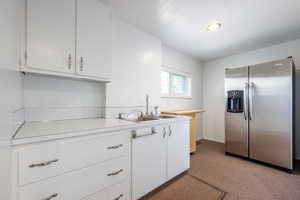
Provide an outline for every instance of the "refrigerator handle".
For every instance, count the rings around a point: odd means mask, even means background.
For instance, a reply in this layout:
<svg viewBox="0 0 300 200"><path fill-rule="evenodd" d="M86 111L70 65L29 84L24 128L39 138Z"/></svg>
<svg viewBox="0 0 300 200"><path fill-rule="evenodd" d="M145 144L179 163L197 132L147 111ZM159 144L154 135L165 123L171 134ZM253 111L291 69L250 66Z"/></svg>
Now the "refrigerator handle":
<svg viewBox="0 0 300 200"><path fill-rule="evenodd" d="M253 120L253 101L254 95L253 91L254 87L254 84L255 83L251 82L249 88L249 110L250 108L249 116L249 120Z"/></svg>
<svg viewBox="0 0 300 200"><path fill-rule="evenodd" d="M249 114L248 109L249 105L248 107L248 95L249 85L246 81L244 89L244 95L243 99L244 97L244 103L243 101L244 107L244 119L247 120Z"/></svg>

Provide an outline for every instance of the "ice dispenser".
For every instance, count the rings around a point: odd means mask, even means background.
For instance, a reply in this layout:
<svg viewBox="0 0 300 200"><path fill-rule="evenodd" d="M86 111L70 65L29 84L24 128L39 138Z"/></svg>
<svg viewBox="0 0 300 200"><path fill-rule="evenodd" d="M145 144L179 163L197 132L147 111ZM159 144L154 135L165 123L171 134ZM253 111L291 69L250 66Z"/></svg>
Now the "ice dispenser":
<svg viewBox="0 0 300 200"><path fill-rule="evenodd" d="M244 98L244 91L242 90L232 90L227 92L227 112L234 113L243 113L243 112L244 104L243 106Z"/></svg>

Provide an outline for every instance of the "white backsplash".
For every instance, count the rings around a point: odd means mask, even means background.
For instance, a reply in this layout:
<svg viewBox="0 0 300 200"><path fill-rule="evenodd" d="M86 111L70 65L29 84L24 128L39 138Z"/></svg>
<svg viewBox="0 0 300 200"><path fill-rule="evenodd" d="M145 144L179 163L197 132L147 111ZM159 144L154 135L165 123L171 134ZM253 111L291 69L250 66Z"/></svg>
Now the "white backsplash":
<svg viewBox="0 0 300 200"><path fill-rule="evenodd" d="M117 118L119 113L137 113L140 111L146 112L146 105L138 106L105 106L105 84L103 83L59 78L28 74L23 77L24 87L24 104L23 115L26 122L39 121L49 121L58 120L105 117L108 118ZM149 112L154 111L154 106L149 106Z"/></svg>
<svg viewBox="0 0 300 200"><path fill-rule="evenodd" d="M103 107L56 107L30 108L26 107L28 108L25 108L25 117L26 121L48 121L59 120L74 119L91 118L95 118L104 117L105 115L105 108Z"/></svg>
<svg viewBox="0 0 300 200"><path fill-rule="evenodd" d="M87 118L104 117L105 111L105 84L103 83L81 80L77 80L36 75L27 74L27 75L23 77L24 93L24 99L25 121L46 121L57 120L74 119Z"/></svg>

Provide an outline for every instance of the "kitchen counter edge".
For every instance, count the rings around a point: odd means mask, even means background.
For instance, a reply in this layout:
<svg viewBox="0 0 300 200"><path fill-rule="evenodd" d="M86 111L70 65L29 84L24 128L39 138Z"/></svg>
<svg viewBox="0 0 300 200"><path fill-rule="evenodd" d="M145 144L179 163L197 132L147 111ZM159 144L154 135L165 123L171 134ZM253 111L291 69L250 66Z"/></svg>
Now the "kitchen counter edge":
<svg viewBox="0 0 300 200"><path fill-rule="evenodd" d="M0 142L0 147L7 146L12 146L10 147L28 144L46 142L50 141L70 138L74 137L78 137L103 134L115 132L123 130L127 130L141 128L145 128L151 126L155 126L168 123L173 123L173 122L189 120L191 119L190 117L182 116L177 116L174 118L149 121L141 122L133 122L130 124L126 125L122 125L120 124L115 126L109 127L100 128L85 130L81 130L70 132L59 133L55 134L39 136L30 137L26 138L22 138L12 139L11 141L5 142Z"/></svg>

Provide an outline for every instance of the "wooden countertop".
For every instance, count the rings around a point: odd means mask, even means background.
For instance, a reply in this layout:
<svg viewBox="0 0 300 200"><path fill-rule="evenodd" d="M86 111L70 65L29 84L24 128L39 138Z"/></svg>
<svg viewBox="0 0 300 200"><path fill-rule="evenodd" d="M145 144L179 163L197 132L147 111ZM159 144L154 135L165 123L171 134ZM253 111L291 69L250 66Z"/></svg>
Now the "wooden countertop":
<svg viewBox="0 0 300 200"><path fill-rule="evenodd" d="M199 113L204 112L206 111L203 109L198 109L196 110L183 110L167 111L161 111L161 113L166 114L181 115L187 115Z"/></svg>
<svg viewBox="0 0 300 200"><path fill-rule="evenodd" d="M205 110L203 109L192 109L188 110L177 110L161 111L162 114L174 115L181 116L188 116L192 118L190 121L190 132L189 130L190 138L190 153L191 153L195 152L197 148L196 141L197 137L196 130L196 115L199 113L205 112Z"/></svg>

